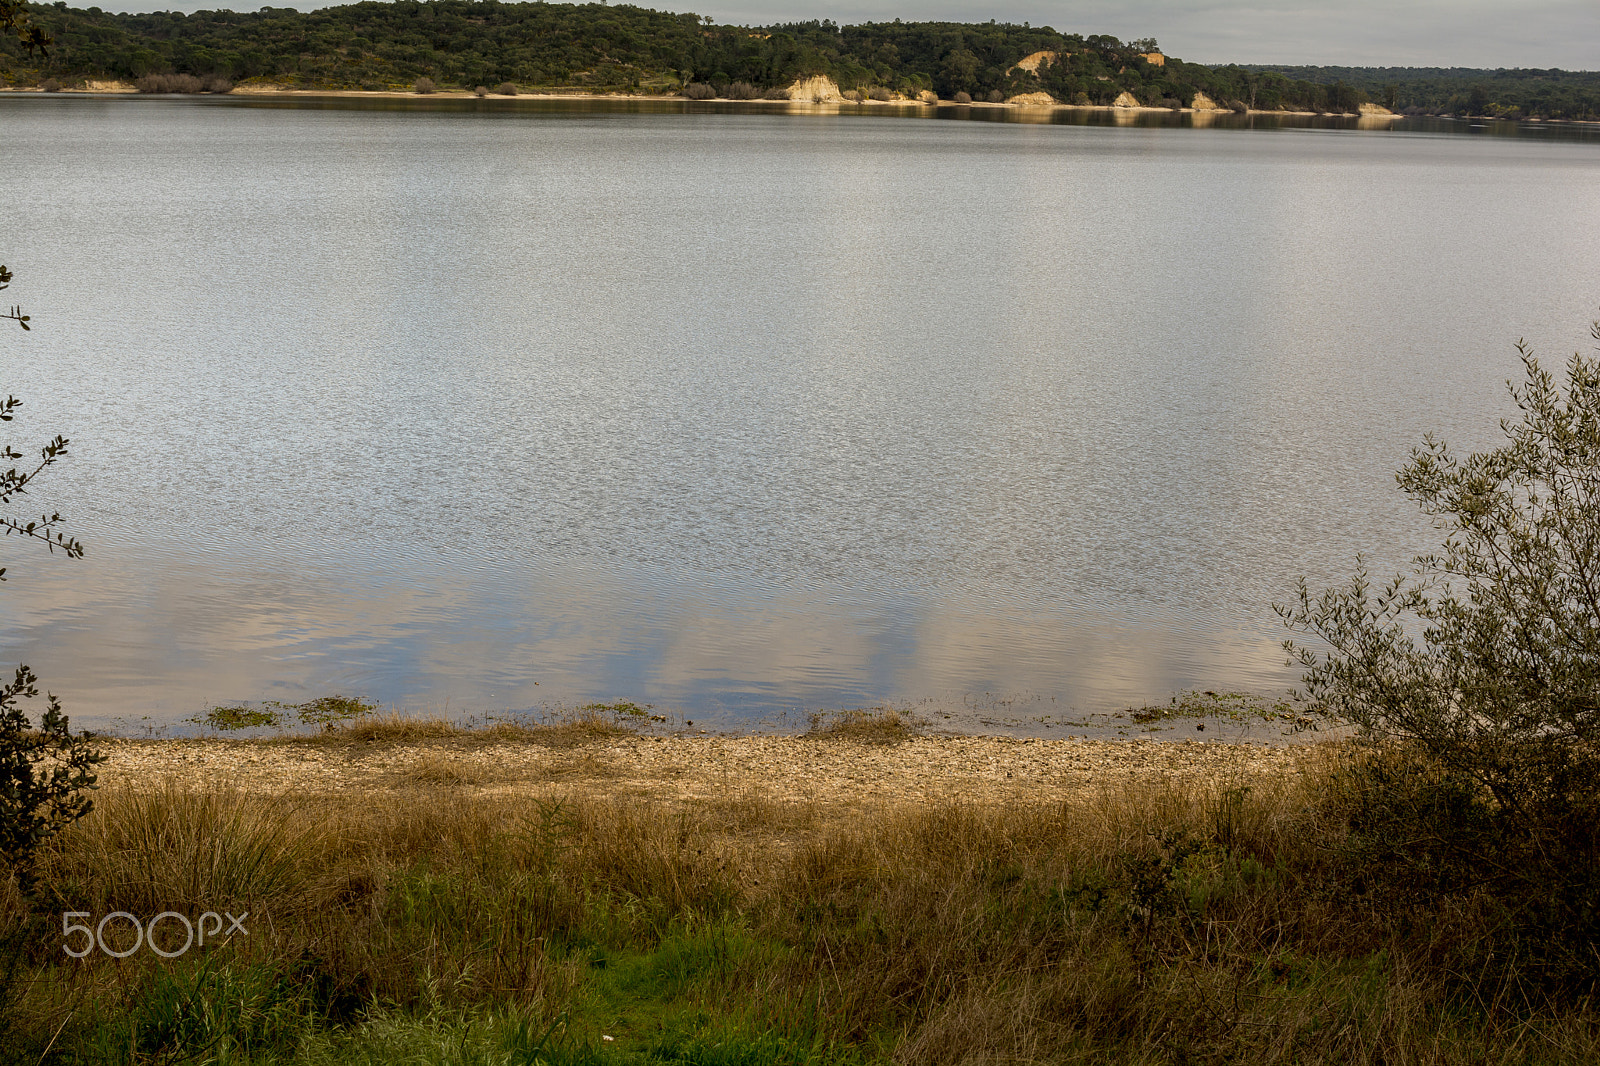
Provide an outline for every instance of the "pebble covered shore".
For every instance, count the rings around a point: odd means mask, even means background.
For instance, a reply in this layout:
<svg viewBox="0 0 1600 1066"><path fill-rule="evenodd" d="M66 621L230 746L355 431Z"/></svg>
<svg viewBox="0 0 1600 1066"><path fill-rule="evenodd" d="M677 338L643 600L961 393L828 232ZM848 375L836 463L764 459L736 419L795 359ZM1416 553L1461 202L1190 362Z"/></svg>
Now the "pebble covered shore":
<svg viewBox="0 0 1600 1066"><path fill-rule="evenodd" d="M1276 746L1198 741L1045 739L922 735L887 745L840 738L765 736L613 736L570 747L468 737L377 743L312 741L158 740L103 739L99 745L110 760L99 767L103 787L174 784L277 794L377 793L432 785L487 794L544 794L563 784L677 802L756 794L767 800L842 805L960 800L983 803L1041 802L1124 782L1174 780L1230 784L1254 778L1294 775L1325 755L1325 745Z"/></svg>

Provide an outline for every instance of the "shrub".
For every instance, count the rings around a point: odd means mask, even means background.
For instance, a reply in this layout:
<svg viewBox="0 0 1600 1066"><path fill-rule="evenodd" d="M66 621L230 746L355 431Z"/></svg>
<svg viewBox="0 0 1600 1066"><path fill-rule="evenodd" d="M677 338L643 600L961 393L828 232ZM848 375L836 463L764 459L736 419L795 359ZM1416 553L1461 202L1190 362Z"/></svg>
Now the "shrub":
<svg viewBox="0 0 1600 1066"><path fill-rule="evenodd" d="M414 84L414 92L417 94L431 94L437 91L437 87L433 80L427 77L419 77Z"/></svg>
<svg viewBox="0 0 1600 1066"><path fill-rule="evenodd" d="M36 678L26 666L18 666L13 681L0 686L0 860L14 874L25 891L30 887L34 854L39 847L93 808L91 800L82 791L96 787L96 776L90 769L105 758L89 747L87 736L73 733L57 699L50 695L38 729L34 729L19 703L37 696Z"/></svg>
<svg viewBox="0 0 1600 1066"><path fill-rule="evenodd" d="M190 94L203 92L205 85L200 78L189 74L152 74L140 78L136 83L136 90L141 93L173 93Z"/></svg>
<svg viewBox="0 0 1600 1066"><path fill-rule="evenodd" d="M682 95L688 99L699 100L714 99L717 94L715 90L711 85L704 83L689 83L682 91Z"/></svg>
<svg viewBox="0 0 1600 1066"><path fill-rule="evenodd" d="M753 84L745 81L736 81L728 86L724 95L730 100L750 100L759 98L760 93Z"/></svg>
<svg viewBox="0 0 1600 1066"><path fill-rule="evenodd" d="M998 90L993 90L988 93L986 98L989 103L1002 103L1004 100L1004 95Z"/></svg>
<svg viewBox="0 0 1600 1066"><path fill-rule="evenodd" d="M953 98L955 103L964 105L972 102L972 96L964 91L956 93Z"/></svg>
<svg viewBox="0 0 1600 1066"><path fill-rule="evenodd" d="M104 759L87 746L85 737L73 734L57 700L50 695L38 729L34 728L19 702L37 697L36 676L24 665L17 668L13 681L0 687L0 860L25 892L30 888L34 853L40 846L90 810L91 802L81 792L96 785L91 767ZM60 549L70 558L82 558L82 545L53 530L62 518L52 513L32 522L0 515L0 529L24 538L44 541L52 551ZM35 478L67 451L68 441L59 436L41 449L40 461L31 469L0 471L0 506L25 493ZM0 402L0 421L11 421L20 401L12 396ZM30 317L13 306L2 317L16 322L28 331ZM23 456L8 445L0 447L0 459L15 460ZM13 274L0 265L0 290L8 287ZM0 566L0 579L4 579L6 569Z"/></svg>
<svg viewBox="0 0 1600 1066"><path fill-rule="evenodd" d="M781 87L775 87L766 91L763 95L763 99L785 101L789 99L788 89Z"/></svg>
<svg viewBox="0 0 1600 1066"><path fill-rule="evenodd" d="M226 94L231 93L234 87L232 81L221 75L214 74L205 78L203 83L204 91L215 94Z"/></svg>
<svg viewBox="0 0 1600 1066"><path fill-rule="evenodd" d="M1247 114L1250 108L1242 101L1235 99L1228 102L1228 106L1233 112L1241 114Z"/></svg>
<svg viewBox="0 0 1600 1066"><path fill-rule="evenodd" d="M1600 959L1552 955L1565 943L1590 943L1600 929L1600 550L1600 361L1572 356L1564 395L1524 343L1517 343L1527 381L1510 389L1522 419L1500 424L1508 444L1459 460L1430 434L1396 477L1401 489L1446 531L1441 550L1415 558L1412 577L1398 576L1375 593L1363 565L1348 585L1312 596L1302 578L1295 601L1276 609L1291 629L1317 637L1328 650L1284 643L1304 667L1309 694L1360 729L1384 759L1403 751L1406 774L1383 770L1381 758L1362 769L1368 841L1379 843L1388 861L1412 868L1440 892L1489 893L1519 951L1539 954L1561 980L1600 978Z"/></svg>
<svg viewBox="0 0 1600 1066"><path fill-rule="evenodd" d="M50 78L40 83L39 87L42 92L53 93L60 92L62 88L61 82L54 78Z"/></svg>
<svg viewBox="0 0 1600 1066"><path fill-rule="evenodd" d="M891 91L881 86L875 86L868 91L868 98L874 101L883 102L889 101L892 97Z"/></svg>
<svg viewBox="0 0 1600 1066"><path fill-rule="evenodd" d="M518 96L518 88L512 83L508 81L502 83L494 90L496 94L506 96Z"/></svg>
<svg viewBox="0 0 1600 1066"><path fill-rule="evenodd" d="M860 102L862 98L861 94L858 90L852 89L850 90L844 90L841 95L847 100L853 102Z"/></svg>
<svg viewBox="0 0 1600 1066"><path fill-rule="evenodd" d="M473 91L475 95L480 98L486 97L490 93L486 86L479 85L475 87Z"/></svg>

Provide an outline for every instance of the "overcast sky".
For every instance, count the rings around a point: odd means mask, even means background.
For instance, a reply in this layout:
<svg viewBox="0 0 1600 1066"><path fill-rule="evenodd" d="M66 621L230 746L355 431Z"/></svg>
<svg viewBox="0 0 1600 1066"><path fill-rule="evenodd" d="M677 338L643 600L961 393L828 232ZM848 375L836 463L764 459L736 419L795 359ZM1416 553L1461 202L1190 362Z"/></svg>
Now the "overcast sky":
<svg viewBox="0 0 1600 1066"><path fill-rule="evenodd" d="M1580 70L1600 69L1600 0L1118 0L723 0L641 1L643 6L708 15L721 23L754 24L827 18L843 23L893 20L1008 21L1047 25L1064 32L1113 35L1124 40L1155 36L1166 53L1191 61L1379 66L1557 67ZM100 0L108 10L195 10L222 6L253 11L260 0L177 0L172 4ZM331 5L321 2L278 0L272 6L293 6L307 10ZM74 0L73 6L89 6L95 0Z"/></svg>

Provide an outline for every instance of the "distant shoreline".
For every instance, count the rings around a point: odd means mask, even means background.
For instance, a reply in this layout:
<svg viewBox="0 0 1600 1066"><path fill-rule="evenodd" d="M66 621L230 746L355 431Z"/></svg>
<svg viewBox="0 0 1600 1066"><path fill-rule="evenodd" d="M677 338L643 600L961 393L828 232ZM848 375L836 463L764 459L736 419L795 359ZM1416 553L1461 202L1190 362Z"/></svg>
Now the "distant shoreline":
<svg viewBox="0 0 1600 1066"><path fill-rule="evenodd" d="M632 100L648 102L719 103L771 106L777 108L895 110L947 107L966 107L978 110L1036 112L1063 111L1221 115L1237 113L1227 109L1162 108L1142 106L1082 105L1057 102L1049 104L973 101L965 104L943 98L934 103L913 99L808 102L795 100L741 99L714 98L698 101L676 94L555 92L527 91L508 97L493 92L481 97L468 90L443 90L422 94L409 90L296 89L278 86L239 85L226 95L246 97L413 99L528 99L570 101L597 100ZM125 96L218 95L140 93L131 83L90 81L86 86L61 90L52 95ZM1308 111L1248 110L1249 115L1398 119L1405 116L1395 114L1340 113ZM0 87L0 93L35 94L44 92L36 87Z"/></svg>
<svg viewBox="0 0 1600 1066"><path fill-rule="evenodd" d="M1050 104L976 101L961 103L946 98L933 102L918 99L809 101L756 99L736 100L720 97L699 101L677 94L551 91L529 90L510 97L493 92L481 97L468 90L440 90L422 95L411 90L296 89L278 86L243 85L224 95L239 97L321 99L469 100L473 99L577 101L597 100L666 103L731 103L827 113L880 110L888 112L959 107L973 110L1041 114L1066 111L1135 114L1182 114L1209 117L1237 114L1302 118L1354 118L1374 126L1413 117L1438 118L1459 121L1505 121L1540 125L1586 127L1600 126L1600 120L1532 118L1505 119L1492 116L1412 116L1380 110L1346 112L1252 109L1240 113L1227 109L1166 108L1143 106L1085 105L1056 102ZM144 93L126 82L90 81L87 85L56 91L57 96L177 96L218 94ZM0 95L45 94L38 87L0 86Z"/></svg>

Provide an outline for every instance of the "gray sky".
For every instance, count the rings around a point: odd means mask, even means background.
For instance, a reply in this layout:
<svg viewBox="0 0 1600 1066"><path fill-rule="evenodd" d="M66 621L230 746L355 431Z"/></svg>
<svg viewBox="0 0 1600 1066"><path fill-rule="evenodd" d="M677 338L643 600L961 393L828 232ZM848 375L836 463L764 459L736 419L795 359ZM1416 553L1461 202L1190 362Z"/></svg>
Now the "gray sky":
<svg viewBox="0 0 1600 1066"><path fill-rule="evenodd" d="M842 23L894 20L1009 21L1051 26L1063 32L1108 33L1124 40L1155 36L1165 52L1189 61L1384 66L1553 67L1580 70L1600 69L1600 0L1060 0L785 0L638 0L644 6L709 15L721 23L764 24L781 21L829 18ZM101 1L109 10L232 8L254 10L260 0L171 0L171 4ZM275 5L310 9L330 5L312 0L276 0ZM84 7L94 0L75 0Z"/></svg>

